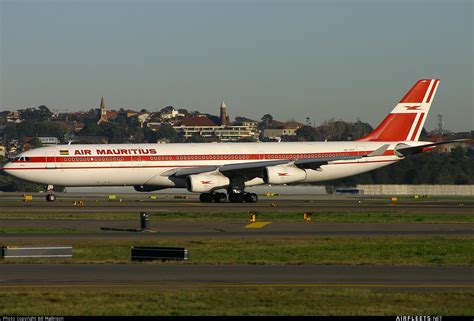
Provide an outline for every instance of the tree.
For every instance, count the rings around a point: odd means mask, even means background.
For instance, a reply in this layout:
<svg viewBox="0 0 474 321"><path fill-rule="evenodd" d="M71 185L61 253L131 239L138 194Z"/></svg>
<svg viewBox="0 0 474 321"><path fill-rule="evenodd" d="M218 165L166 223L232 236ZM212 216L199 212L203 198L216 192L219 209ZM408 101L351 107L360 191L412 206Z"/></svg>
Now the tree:
<svg viewBox="0 0 474 321"><path fill-rule="evenodd" d="M186 116L190 115L189 114L188 110L186 109L178 109L178 112L185 115Z"/></svg>
<svg viewBox="0 0 474 321"><path fill-rule="evenodd" d="M269 114L266 114L262 116L261 121L263 124L265 129L268 128L269 125L272 121L273 123L273 116Z"/></svg>
<svg viewBox="0 0 474 321"><path fill-rule="evenodd" d="M160 110L160 113L167 114L171 113L174 109L174 107L172 106L167 106L165 107Z"/></svg>
<svg viewBox="0 0 474 321"><path fill-rule="evenodd" d="M80 130L79 135L82 136L99 136L100 134L100 128L98 124L94 121L90 121L85 123L84 127Z"/></svg>
<svg viewBox="0 0 474 321"><path fill-rule="evenodd" d="M67 132L67 128L62 126L57 123L51 122L41 122L36 124L36 132L38 136L46 136L55 137L62 141L64 140L64 136Z"/></svg>
<svg viewBox="0 0 474 321"><path fill-rule="evenodd" d="M195 135L191 136L188 140L187 138L187 142L194 143L204 143L205 141L204 137L203 137L200 135Z"/></svg>
<svg viewBox="0 0 474 321"><path fill-rule="evenodd" d="M237 116L236 115L235 120L236 123L240 123L240 124L245 121L246 118L241 116Z"/></svg>
<svg viewBox="0 0 474 321"><path fill-rule="evenodd" d="M43 105L42 105L37 108L29 108L20 111L22 116L24 120L30 120L36 122L41 122L48 121L52 118L52 113L49 109L49 108Z"/></svg>
<svg viewBox="0 0 474 321"><path fill-rule="evenodd" d="M310 126L304 126L296 130L296 134L298 138L300 138L305 141L316 141L317 139L317 137L314 128Z"/></svg>
<svg viewBox="0 0 474 321"><path fill-rule="evenodd" d="M165 124L161 126L157 132L156 139L163 139L163 138L171 140L169 141L171 142L179 142L180 140L179 136L175 129L170 125L166 124Z"/></svg>
<svg viewBox="0 0 474 321"><path fill-rule="evenodd" d="M10 141L15 140L20 140L20 136L18 132L17 127L16 125L12 123L8 123L6 126L4 134L5 134L7 145Z"/></svg>
<svg viewBox="0 0 474 321"><path fill-rule="evenodd" d="M98 127L100 127L100 131L102 136L106 136L108 139L109 143L123 143L127 141L128 136L124 128L115 123L106 122L108 123L103 123Z"/></svg>

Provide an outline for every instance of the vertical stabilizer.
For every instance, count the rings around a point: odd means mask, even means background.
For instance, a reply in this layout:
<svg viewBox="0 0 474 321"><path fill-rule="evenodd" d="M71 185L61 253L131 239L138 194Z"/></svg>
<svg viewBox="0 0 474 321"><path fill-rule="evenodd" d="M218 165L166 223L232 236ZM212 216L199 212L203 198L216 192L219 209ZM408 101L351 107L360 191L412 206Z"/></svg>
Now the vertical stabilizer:
<svg viewBox="0 0 474 321"><path fill-rule="evenodd" d="M392 111L378 126L375 130L358 140L360 141L417 141L419 137L428 113L439 83L439 79L422 79L417 81L404 97L400 101Z"/></svg>

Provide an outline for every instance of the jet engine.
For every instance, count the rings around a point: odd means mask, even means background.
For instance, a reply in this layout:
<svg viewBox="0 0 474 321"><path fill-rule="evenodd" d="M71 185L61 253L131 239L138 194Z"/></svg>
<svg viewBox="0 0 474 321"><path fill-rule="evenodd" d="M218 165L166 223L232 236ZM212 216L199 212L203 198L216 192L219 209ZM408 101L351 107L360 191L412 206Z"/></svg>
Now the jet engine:
<svg viewBox="0 0 474 321"><path fill-rule="evenodd" d="M263 179L265 183L272 184L283 184L297 182L302 181L306 179L306 171L297 167L293 165L279 165L275 166L270 166L265 168L263 172Z"/></svg>
<svg viewBox="0 0 474 321"><path fill-rule="evenodd" d="M229 185L229 179L221 174L217 173L205 173L199 174L191 175L186 178L186 187L188 191L193 192L198 192L202 193L211 191L215 189L223 188Z"/></svg>

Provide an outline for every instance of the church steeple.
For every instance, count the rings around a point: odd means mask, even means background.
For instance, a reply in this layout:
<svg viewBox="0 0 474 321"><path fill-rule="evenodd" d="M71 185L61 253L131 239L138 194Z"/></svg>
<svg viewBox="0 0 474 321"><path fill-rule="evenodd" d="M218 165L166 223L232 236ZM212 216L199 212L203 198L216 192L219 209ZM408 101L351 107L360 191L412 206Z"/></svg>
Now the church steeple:
<svg viewBox="0 0 474 321"><path fill-rule="evenodd" d="M227 107L224 101L223 100L220 106L220 119L221 125L228 125L230 122L229 117L227 114Z"/></svg>
<svg viewBox="0 0 474 321"><path fill-rule="evenodd" d="M101 98L100 107L100 118L97 123L98 124L100 124L104 122L108 122L108 114L104 99L103 95Z"/></svg>

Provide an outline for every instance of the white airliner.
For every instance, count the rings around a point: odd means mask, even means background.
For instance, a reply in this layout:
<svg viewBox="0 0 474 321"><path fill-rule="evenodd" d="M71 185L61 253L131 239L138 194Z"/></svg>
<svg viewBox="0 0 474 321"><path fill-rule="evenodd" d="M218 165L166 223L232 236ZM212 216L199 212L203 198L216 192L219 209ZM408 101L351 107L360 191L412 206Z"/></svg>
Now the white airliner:
<svg viewBox="0 0 474 321"><path fill-rule="evenodd" d="M217 191L223 189L227 191L229 202L257 202L257 194L244 192L246 187L265 184L310 183L335 179L370 171L399 161L408 155L427 151L442 143L422 142L418 140L439 83L439 79L423 79L416 82L413 86L373 132L356 141L332 142L233 143L167 144L115 144L61 145L39 148L23 152L4 166L3 170L9 174L24 180L48 185L47 201L52 201L56 198L52 190L53 185L68 186L133 186L138 191L148 192L168 188L186 188L191 192L201 193L200 198L202 202L224 202L227 198L227 194Z"/></svg>

